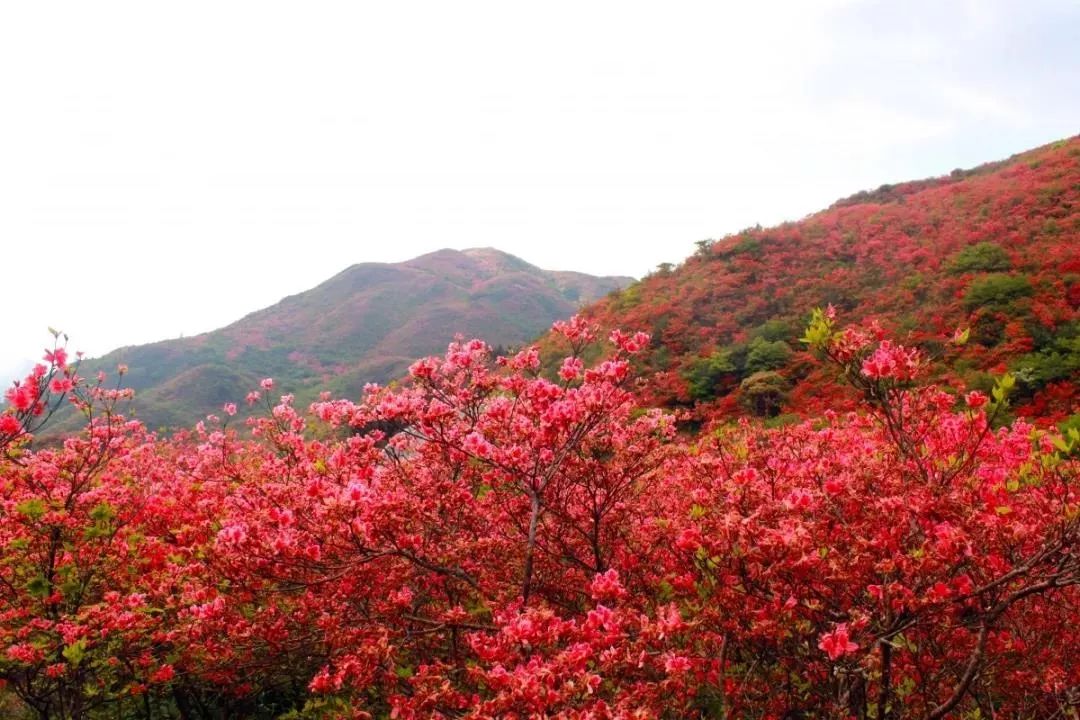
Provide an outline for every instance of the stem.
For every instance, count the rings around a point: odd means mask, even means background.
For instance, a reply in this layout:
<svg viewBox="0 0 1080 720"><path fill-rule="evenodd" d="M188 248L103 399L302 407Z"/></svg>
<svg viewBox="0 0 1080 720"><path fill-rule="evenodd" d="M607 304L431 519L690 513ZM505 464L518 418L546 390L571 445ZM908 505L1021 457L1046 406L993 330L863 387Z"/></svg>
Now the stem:
<svg viewBox="0 0 1080 720"><path fill-rule="evenodd" d="M525 557L524 561L522 594L523 600L523 607L527 605L531 594L535 545L541 504L538 496L534 491L531 495L531 510Z"/></svg>
<svg viewBox="0 0 1080 720"><path fill-rule="evenodd" d="M878 706L878 716L879 720L888 720L891 716L889 705L891 701L891 674L892 646L890 642L884 640L880 642L881 652L881 684L879 689Z"/></svg>
<svg viewBox="0 0 1080 720"><path fill-rule="evenodd" d="M952 694L945 702L938 706L927 716L927 720L940 720L953 710L960 702L978 673L985 649L988 633L988 626L984 623L980 628L975 647L970 657L964 673Z"/></svg>

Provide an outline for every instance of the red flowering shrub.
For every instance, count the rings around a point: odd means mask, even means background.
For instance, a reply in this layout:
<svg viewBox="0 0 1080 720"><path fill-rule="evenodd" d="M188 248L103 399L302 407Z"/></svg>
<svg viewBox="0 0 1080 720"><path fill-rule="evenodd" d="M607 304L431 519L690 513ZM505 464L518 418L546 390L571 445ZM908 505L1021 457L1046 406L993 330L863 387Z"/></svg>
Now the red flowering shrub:
<svg viewBox="0 0 1080 720"><path fill-rule="evenodd" d="M951 393L918 384L924 358L870 328L835 331L831 313L816 313L805 340L862 392L866 409L772 430L744 421L689 438L676 437L673 417L637 407L629 357L648 346L648 336L613 333L608 357L590 368L581 356L596 330L578 318L555 327L570 348L553 381L542 376L536 349L497 359L481 341L453 343L445 357L420 360L403 387L370 387L358 402L325 398L301 414L288 396L273 404L269 379L247 401L266 401L267 412L240 431L228 425L236 406L170 439L160 439L116 413L117 392L88 386L60 359L15 388L5 419L0 529L0 679L37 718L219 717L826 717L1069 716L1079 699L1080 503L1072 439L1050 436L1022 423L993 429L1010 382L1003 378L991 396L970 391L958 413ZM88 431L48 450L30 447L31 423L65 391L91 416Z"/></svg>

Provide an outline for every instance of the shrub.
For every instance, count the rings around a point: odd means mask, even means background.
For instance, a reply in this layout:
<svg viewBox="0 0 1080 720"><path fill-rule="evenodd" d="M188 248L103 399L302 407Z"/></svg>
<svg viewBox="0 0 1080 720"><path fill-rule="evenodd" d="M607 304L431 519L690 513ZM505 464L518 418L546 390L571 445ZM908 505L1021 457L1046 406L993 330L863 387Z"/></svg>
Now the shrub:
<svg viewBox="0 0 1080 720"><path fill-rule="evenodd" d="M996 273L978 279L971 283L965 295L964 300L965 307L970 311L980 307L1005 308L1017 299L1033 295L1033 288L1027 276L1023 275L1011 275Z"/></svg>
<svg viewBox="0 0 1080 720"><path fill-rule="evenodd" d="M1011 267L1011 261L1005 250L998 245L990 242L981 242L965 248L952 257L948 265L949 271L955 274L974 272L995 272L1007 270Z"/></svg>

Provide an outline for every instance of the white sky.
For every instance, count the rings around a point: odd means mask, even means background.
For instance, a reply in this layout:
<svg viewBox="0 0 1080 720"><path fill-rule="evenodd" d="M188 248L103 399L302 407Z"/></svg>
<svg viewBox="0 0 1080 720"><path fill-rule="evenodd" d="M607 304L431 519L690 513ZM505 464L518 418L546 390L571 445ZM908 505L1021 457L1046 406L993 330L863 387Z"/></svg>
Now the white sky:
<svg viewBox="0 0 1080 720"><path fill-rule="evenodd" d="M401 260L442 247L496 246L545 268L640 276L662 261L680 261L700 239L803 216L857 190L997 159L1080 131L1080 4L1079 0L751 2L467 2L112 2L0 3L0 280L4 312L0 380L38 355L50 324L70 333L73 347L98 355L115 347L209 330L316 284L354 262Z"/></svg>

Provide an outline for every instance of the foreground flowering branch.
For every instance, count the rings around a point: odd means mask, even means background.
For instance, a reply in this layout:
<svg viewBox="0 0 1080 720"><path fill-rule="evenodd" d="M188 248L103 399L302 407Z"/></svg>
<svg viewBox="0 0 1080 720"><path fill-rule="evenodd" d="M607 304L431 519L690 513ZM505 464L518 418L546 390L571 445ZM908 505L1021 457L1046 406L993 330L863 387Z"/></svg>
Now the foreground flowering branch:
<svg viewBox="0 0 1080 720"><path fill-rule="evenodd" d="M124 392L84 383L56 350L0 417L5 458L0 466L0 675L8 705L37 718L419 717L820 717L893 718L1066 716L1077 711L1080 663L1071 649L1080 643L1080 515L1074 438L1050 436L1022 423L993 428L1009 387L1005 379L989 397L919 385L925 358L870 327L837 330L832 312L817 311L806 343L864 393L865 410L771 430L743 421L694 437L678 435L676 417L636 406L631 357L649 343L646 334L611 333L600 363L584 362L598 331L579 317L555 326L570 352L547 373L535 348L497 359L481 341L455 342L444 357L420 360L402 387L369 387L358 401L323 398L303 414L267 380L247 398L267 411L234 429L235 405L171 439L159 438L116 412ZM34 419L66 392L88 413L88 430L46 450L33 447Z"/></svg>

